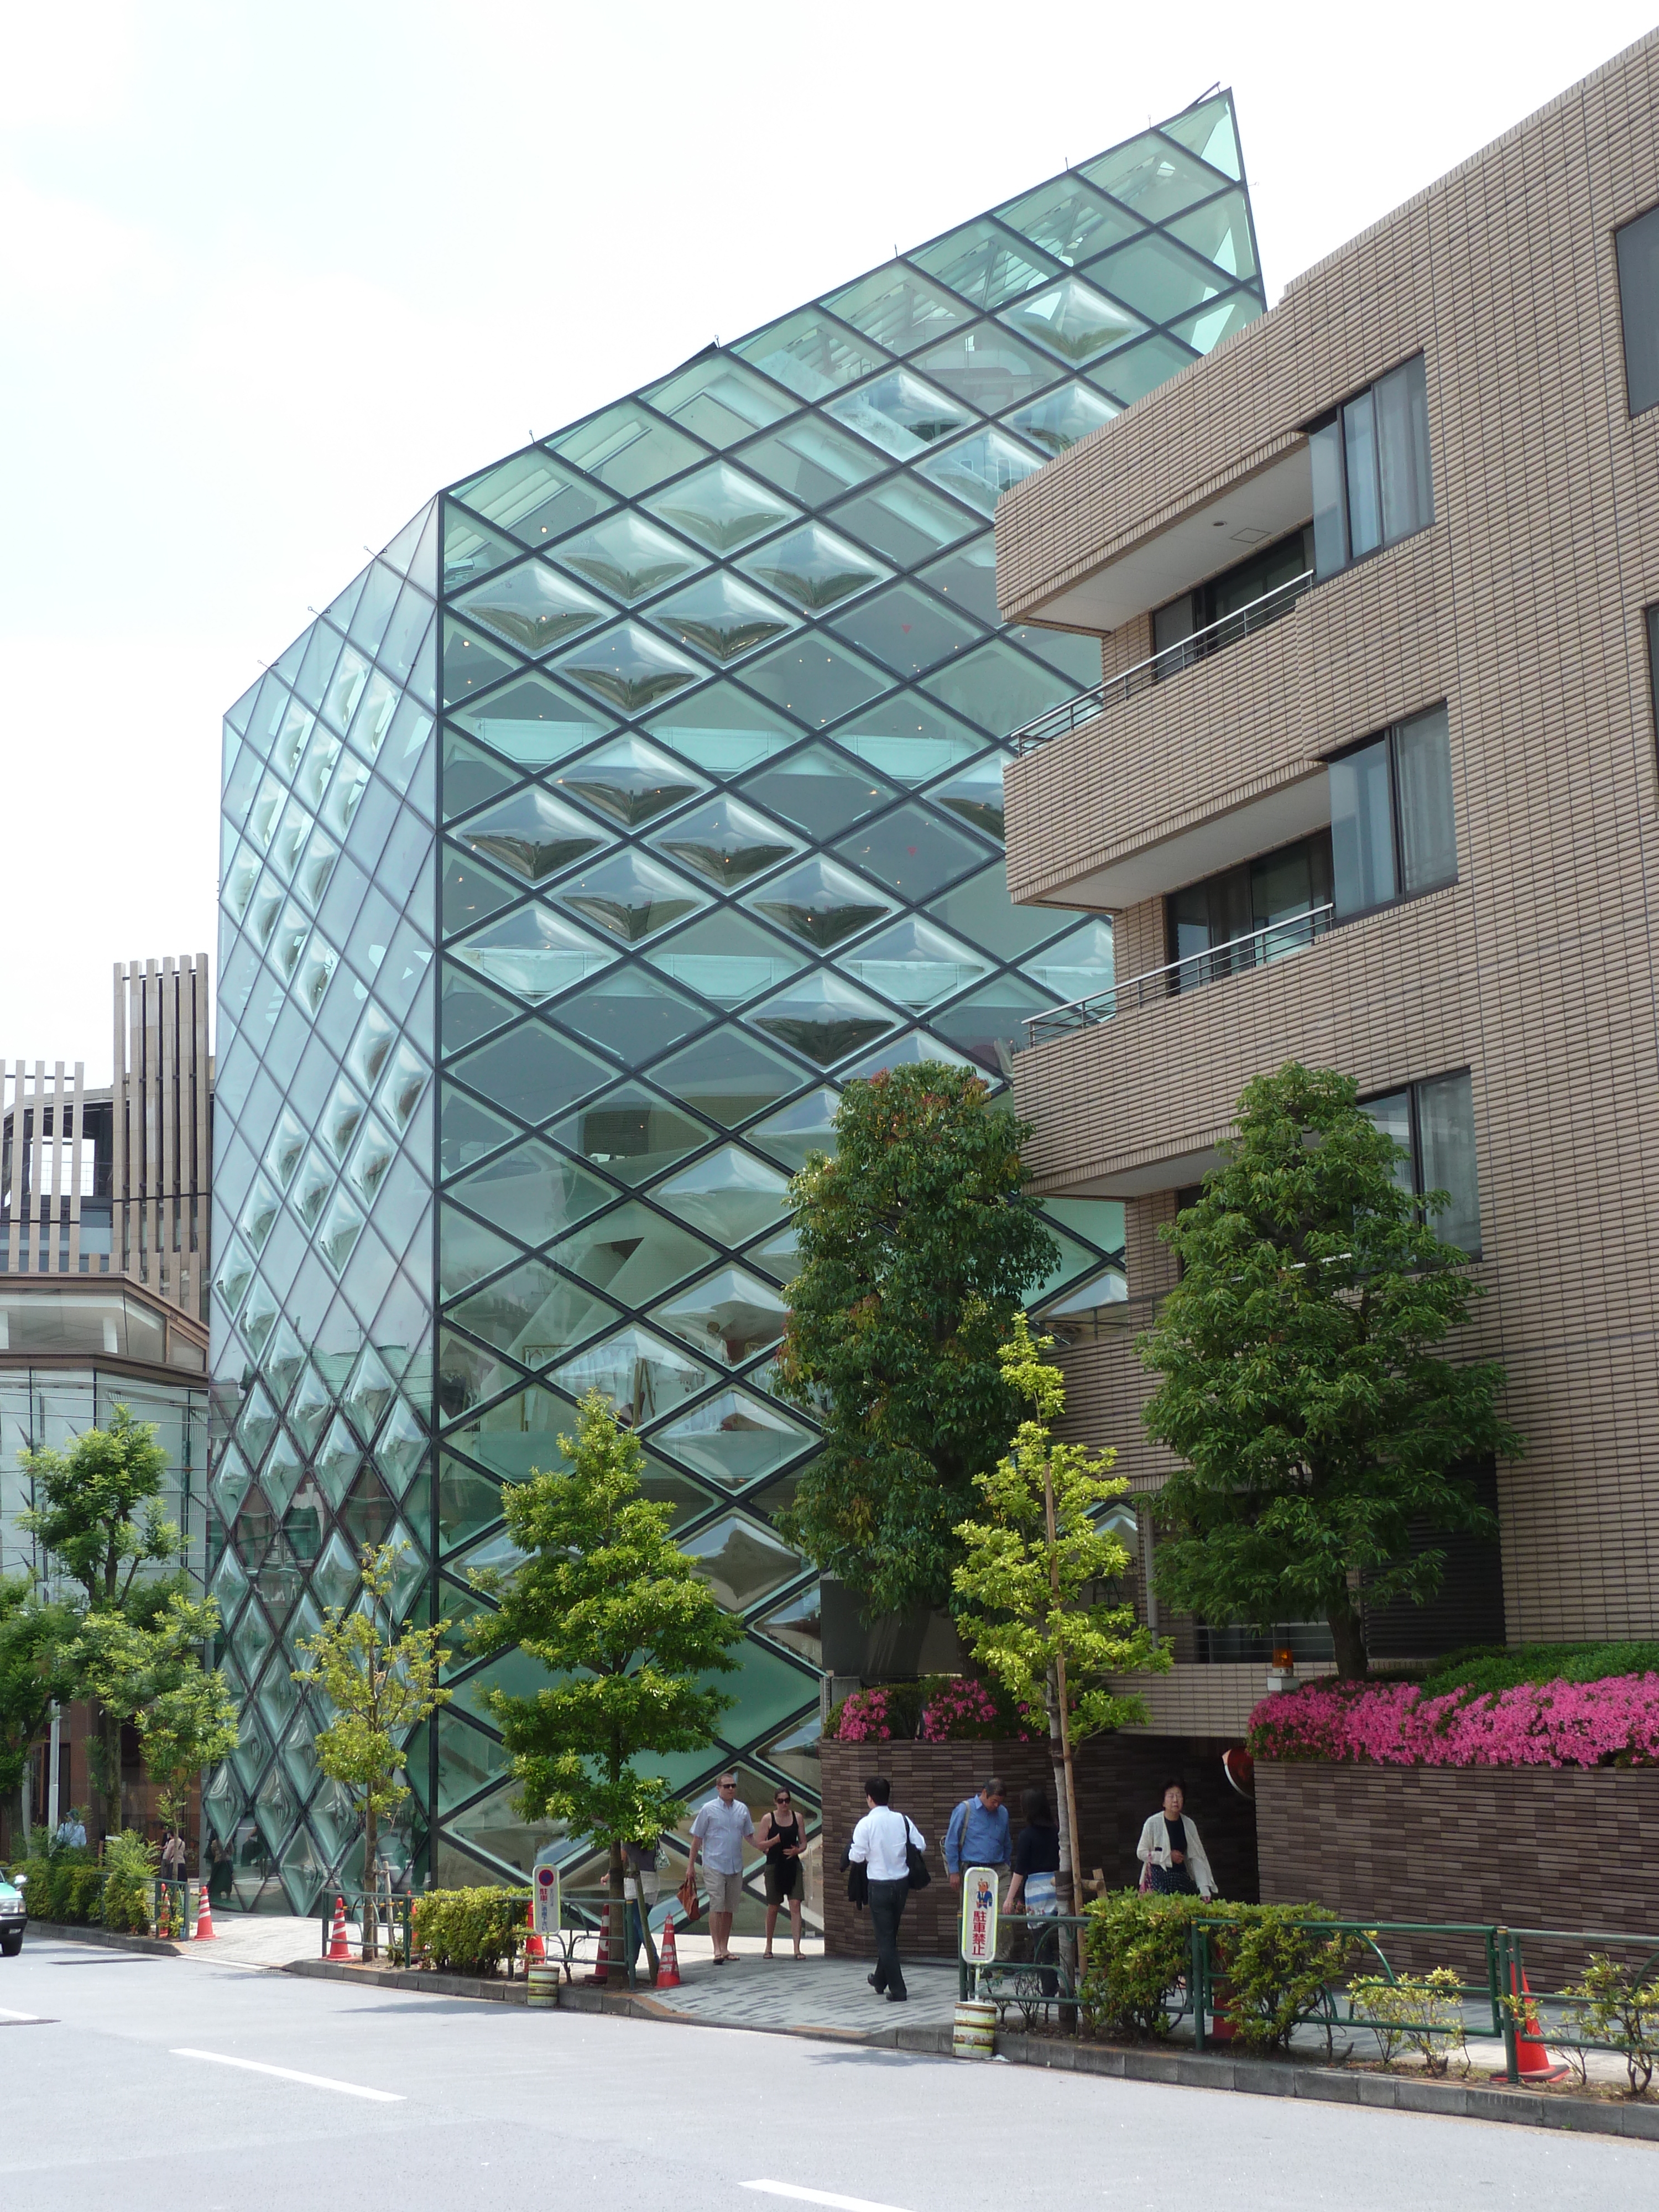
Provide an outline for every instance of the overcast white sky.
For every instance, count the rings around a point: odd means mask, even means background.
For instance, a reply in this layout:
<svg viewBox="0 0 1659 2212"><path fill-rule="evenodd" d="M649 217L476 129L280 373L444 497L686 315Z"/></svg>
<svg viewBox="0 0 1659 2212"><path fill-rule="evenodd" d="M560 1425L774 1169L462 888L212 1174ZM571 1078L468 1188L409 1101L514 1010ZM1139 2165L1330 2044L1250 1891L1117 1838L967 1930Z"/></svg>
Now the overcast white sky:
<svg viewBox="0 0 1659 2212"><path fill-rule="evenodd" d="M883 8L510 0L0 0L0 775L6 928L0 940L0 1055L86 1060L91 1080L107 1080L113 960L214 949L219 718L223 709L436 486L661 373L718 336L727 340L1187 104L1218 80L1235 88L1270 301L1291 276L1644 32L1649 8L1592 0L1566 9L1394 0L1386 9L1228 3L1109 10L1096 0Z"/></svg>

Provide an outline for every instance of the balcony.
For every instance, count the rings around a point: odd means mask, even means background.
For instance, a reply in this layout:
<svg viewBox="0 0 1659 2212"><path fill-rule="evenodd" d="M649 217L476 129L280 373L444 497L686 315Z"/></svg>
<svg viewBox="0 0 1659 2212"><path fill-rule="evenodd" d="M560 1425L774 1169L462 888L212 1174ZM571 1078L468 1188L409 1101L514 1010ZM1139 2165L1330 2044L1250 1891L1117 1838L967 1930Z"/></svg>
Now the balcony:
<svg viewBox="0 0 1659 2212"><path fill-rule="evenodd" d="M1112 1018L1121 1009L1140 1008L1155 1000L1188 993L1210 983L1260 968L1306 947L1332 930L1335 915L1334 905L1328 902L1149 970L1091 995L1026 1019L1026 1048Z"/></svg>

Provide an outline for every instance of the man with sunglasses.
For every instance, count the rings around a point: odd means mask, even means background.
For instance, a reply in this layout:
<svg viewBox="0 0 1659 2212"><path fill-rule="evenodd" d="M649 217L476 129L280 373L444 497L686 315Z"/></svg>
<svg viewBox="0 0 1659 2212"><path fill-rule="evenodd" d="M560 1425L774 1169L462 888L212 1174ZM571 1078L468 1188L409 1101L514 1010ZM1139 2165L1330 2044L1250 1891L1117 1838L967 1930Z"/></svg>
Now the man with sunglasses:
<svg viewBox="0 0 1659 2212"><path fill-rule="evenodd" d="M787 1900L790 1910L795 1959L800 1959L803 1929L803 1872L800 1860L805 1847L805 1826L793 1804L792 1793L785 1787L775 1791L773 1807L763 1819L756 1838L757 1846L766 1851L765 1883L767 1905L765 1958L772 1958L775 1929L781 1905Z"/></svg>
<svg viewBox="0 0 1659 2212"><path fill-rule="evenodd" d="M727 1771L718 1778L715 1795L700 1808L692 1825L689 1875L695 1880L700 1850L704 1861L704 1881L708 1893L710 1930L715 1964L730 1963L729 1943L733 1918L742 1892L743 1843L756 1834L748 1807L737 1799L738 1781L735 1773Z"/></svg>

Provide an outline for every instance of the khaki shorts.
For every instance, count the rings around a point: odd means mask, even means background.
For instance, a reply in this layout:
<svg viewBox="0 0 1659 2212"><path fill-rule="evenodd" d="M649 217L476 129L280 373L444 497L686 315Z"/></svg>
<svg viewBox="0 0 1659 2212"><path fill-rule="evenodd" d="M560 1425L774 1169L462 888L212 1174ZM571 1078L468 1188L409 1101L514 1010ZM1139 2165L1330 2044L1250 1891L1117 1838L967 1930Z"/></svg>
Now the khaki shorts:
<svg viewBox="0 0 1659 2212"><path fill-rule="evenodd" d="M708 1892L709 1913L735 1914L743 1894L743 1878L741 1873L722 1873L704 1865L700 1880Z"/></svg>

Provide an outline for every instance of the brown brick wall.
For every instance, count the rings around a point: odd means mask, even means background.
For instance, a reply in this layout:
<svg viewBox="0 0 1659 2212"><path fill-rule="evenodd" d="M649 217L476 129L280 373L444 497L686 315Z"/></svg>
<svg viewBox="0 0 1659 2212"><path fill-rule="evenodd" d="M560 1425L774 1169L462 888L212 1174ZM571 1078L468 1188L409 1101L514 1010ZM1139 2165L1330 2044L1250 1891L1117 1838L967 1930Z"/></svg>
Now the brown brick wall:
<svg viewBox="0 0 1659 2212"><path fill-rule="evenodd" d="M1005 605L1023 612L1419 347L1426 353L1437 520L1431 529L1316 588L1282 621L1015 764L1008 776L1011 881L1036 897L1440 696L1449 702L1460 862L1458 886L1344 928L1290 960L1140 1009L1018 1057L1015 1086L1040 1190L1058 1193L1206 1144L1223 1133L1243 1081L1291 1056L1344 1069L1370 1091L1467 1065L1473 1070L1488 1302L1480 1338L1509 1367L1508 1413L1528 1443L1500 1491L1508 1629L1514 1638L1654 1633L1659 1627L1659 1340L1653 1317L1659 1198L1644 1140L1659 1112L1659 782L1643 608L1659 599L1659 411L1627 415L1613 230L1659 199L1659 33L1647 38L1292 285L1279 307L1009 494L998 510L999 577ZM1121 1352L1071 1358L1095 1441L1129 1447L1143 1391ZM1121 918L1119 973L1154 963L1155 904Z"/></svg>
<svg viewBox="0 0 1659 2212"><path fill-rule="evenodd" d="M867 1808L863 1785L867 1775L883 1773L892 1782L892 1802L913 1818L927 1841L932 1885L909 1899L901 1935L901 1953L921 1956L956 1955L956 1897L945 1877L942 1844L951 1811L994 1771L1010 1789L1012 1833L1019 1832L1018 1792L1034 1783L1053 1793L1053 1769L1045 1744L843 1744L827 1740L820 1745L823 1798L825 1948L835 1956L873 1955L868 1917L848 1905L841 1857L857 1820ZM1117 1735L1090 1740L1078 1752L1079 1819L1085 1872L1097 1866L1126 1887L1139 1879L1133 1851L1145 1818L1160 1808L1163 1784L1173 1776L1181 1779L1223 1894L1248 1899L1256 1897L1255 1811L1226 1784L1218 1763L1228 1737Z"/></svg>
<svg viewBox="0 0 1659 2212"><path fill-rule="evenodd" d="M1340 1765L1258 1762L1255 1778L1261 1898L1266 1902L1317 1901L1340 1917L1472 1922L1565 1930L1600 1929L1638 1933L1659 1929L1659 1771L1376 1768Z"/></svg>

